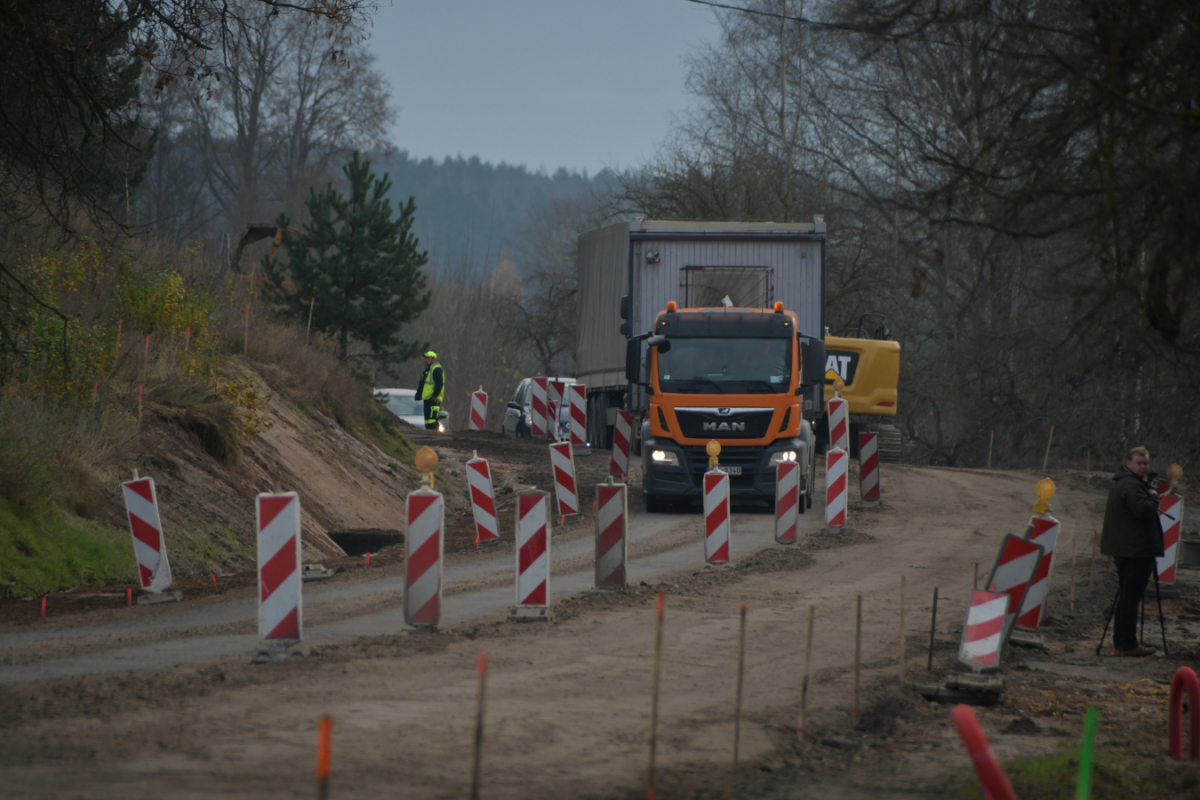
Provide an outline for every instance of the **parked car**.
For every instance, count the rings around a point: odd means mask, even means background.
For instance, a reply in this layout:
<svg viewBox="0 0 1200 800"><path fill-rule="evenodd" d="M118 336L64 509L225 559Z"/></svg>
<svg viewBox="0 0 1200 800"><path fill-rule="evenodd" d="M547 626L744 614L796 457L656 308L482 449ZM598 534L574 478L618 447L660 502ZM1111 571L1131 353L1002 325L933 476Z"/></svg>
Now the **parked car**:
<svg viewBox="0 0 1200 800"><path fill-rule="evenodd" d="M518 438L531 436L531 420L532 378L524 378L517 386L508 404L502 424L502 432L506 435ZM568 403L560 403L558 425L558 438L565 438L569 429L570 412ZM548 380L571 384L576 382L575 378L561 377L553 377Z"/></svg>
<svg viewBox="0 0 1200 800"><path fill-rule="evenodd" d="M423 402L416 397L416 390L398 388L394 389L374 389L375 399L392 413L403 421L416 427L423 428L425 423L424 416ZM443 433L449 429L449 413L444 409L440 411L438 431Z"/></svg>

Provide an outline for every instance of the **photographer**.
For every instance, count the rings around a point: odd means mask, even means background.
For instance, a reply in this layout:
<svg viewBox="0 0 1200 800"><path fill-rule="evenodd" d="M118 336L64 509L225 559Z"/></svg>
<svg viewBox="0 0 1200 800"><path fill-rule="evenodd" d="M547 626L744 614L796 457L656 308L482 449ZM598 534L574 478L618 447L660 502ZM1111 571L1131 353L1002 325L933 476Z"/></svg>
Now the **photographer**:
<svg viewBox="0 0 1200 800"><path fill-rule="evenodd" d="M1152 487L1148 452L1143 446L1130 449L1126 464L1114 475L1106 506L1101 537L1101 553L1114 558L1119 580L1119 591L1114 620L1114 649L1116 655L1136 657L1153 655L1155 647L1139 645L1137 638L1138 611L1155 564L1155 558L1163 555L1163 537L1159 522L1159 495Z"/></svg>

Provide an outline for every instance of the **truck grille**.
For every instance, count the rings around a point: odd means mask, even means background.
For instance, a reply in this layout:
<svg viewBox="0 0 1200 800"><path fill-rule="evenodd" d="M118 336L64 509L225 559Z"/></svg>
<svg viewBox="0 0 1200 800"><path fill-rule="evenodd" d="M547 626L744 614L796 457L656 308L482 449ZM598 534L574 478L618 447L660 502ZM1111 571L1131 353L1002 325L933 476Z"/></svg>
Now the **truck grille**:
<svg viewBox="0 0 1200 800"><path fill-rule="evenodd" d="M737 438L760 439L767 435L773 414L773 409L766 408L739 411L735 410L725 415L718 414L716 409L710 410L687 410L677 409L675 413L683 436L689 438Z"/></svg>
<svg viewBox="0 0 1200 800"><path fill-rule="evenodd" d="M750 446L748 447L725 447L719 457L719 464L726 466L740 466L743 474L730 476L731 486L753 486L757 468L766 447L760 446ZM704 446L685 445L683 448L689 471L693 476L695 485L701 485L703 473L707 470L708 457Z"/></svg>

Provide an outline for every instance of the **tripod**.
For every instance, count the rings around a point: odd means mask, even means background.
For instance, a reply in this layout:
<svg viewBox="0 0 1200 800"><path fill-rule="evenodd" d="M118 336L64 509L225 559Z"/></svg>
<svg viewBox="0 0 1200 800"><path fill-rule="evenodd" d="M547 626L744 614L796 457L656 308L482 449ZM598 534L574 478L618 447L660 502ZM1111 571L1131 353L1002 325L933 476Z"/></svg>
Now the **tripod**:
<svg viewBox="0 0 1200 800"><path fill-rule="evenodd" d="M1169 654L1165 634L1165 622L1162 610L1159 579L1157 567L1157 558L1153 564L1156 596L1164 656ZM1099 656L1117 605L1121 595L1119 584L1116 596L1115 595L1106 618L1104 630L1095 652ZM1143 595L1142 612L1142 632L1144 635L1145 599Z"/></svg>

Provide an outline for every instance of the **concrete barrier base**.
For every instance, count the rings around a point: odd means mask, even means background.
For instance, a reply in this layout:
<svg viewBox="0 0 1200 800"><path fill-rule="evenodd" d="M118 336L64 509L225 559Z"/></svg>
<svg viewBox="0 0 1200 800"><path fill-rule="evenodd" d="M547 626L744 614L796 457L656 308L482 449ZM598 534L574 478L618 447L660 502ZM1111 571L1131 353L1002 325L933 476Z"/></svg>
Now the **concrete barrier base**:
<svg viewBox="0 0 1200 800"><path fill-rule="evenodd" d="M1012 631L1009 637L1009 643L1016 646L1040 649L1045 649L1045 645L1041 634L1035 631L1019 627L1015 627Z"/></svg>
<svg viewBox="0 0 1200 800"><path fill-rule="evenodd" d="M295 658L307 658L311 653L311 648L305 647L294 647L290 645L271 645L261 647L254 652L251 659L251 663L256 664L279 663L285 662Z"/></svg>
<svg viewBox="0 0 1200 800"><path fill-rule="evenodd" d="M508 621L527 622L535 622L542 621L549 622L553 621L553 616L551 608L547 607L524 607L519 606L510 608Z"/></svg>

